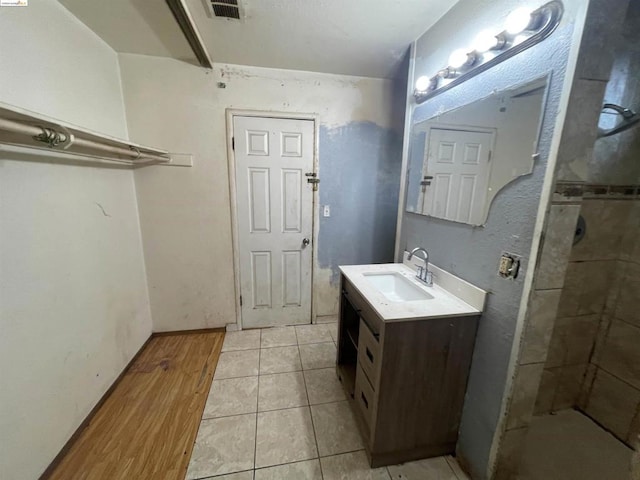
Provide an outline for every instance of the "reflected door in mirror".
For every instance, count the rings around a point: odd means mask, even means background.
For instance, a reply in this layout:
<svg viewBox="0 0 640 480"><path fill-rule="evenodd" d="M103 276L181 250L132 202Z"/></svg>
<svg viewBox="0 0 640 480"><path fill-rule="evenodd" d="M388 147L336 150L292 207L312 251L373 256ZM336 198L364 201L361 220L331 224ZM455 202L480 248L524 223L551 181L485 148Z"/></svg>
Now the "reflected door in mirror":
<svg viewBox="0 0 640 480"><path fill-rule="evenodd" d="M454 221L474 224L481 223L484 216L490 168L488 168L494 136L494 132L486 129L477 131L441 128L430 128L428 148L423 175L425 179L421 194L422 212L427 215Z"/></svg>

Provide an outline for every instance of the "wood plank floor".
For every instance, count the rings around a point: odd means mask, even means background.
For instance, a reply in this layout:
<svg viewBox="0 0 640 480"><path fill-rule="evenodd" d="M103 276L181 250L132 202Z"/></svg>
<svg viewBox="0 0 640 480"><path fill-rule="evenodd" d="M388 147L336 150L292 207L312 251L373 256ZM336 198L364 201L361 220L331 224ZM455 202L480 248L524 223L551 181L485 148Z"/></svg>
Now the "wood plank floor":
<svg viewBox="0 0 640 480"><path fill-rule="evenodd" d="M67 453L48 478L58 480L80 479L137 480L147 479L180 480L184 478L214 372L223 343L224 333L210 332L153 337Z"/></svg>

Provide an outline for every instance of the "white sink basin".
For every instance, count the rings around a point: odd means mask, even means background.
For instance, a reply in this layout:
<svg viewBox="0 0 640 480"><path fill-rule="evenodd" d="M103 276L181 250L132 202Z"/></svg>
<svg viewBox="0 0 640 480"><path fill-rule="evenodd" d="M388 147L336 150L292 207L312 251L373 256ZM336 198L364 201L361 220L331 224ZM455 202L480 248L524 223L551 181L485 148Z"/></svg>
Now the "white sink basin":
<svg viewBox="0 0 640 480"><path fill-rule="evenodd" d="M374 286L389 300L393 302L403 302L433 299L433 296L425 291L401 274L397 272L373 272L369 273L363 273L366 279Z"/></svg>

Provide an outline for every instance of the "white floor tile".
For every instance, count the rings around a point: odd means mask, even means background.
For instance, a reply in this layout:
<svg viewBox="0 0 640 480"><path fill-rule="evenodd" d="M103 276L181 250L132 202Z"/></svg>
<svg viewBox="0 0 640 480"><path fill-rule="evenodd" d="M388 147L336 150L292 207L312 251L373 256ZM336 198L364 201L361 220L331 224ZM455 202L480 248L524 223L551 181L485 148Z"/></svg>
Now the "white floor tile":
<svg viewBox="0 0 640 480"><path fill-rule="evenodd" d="M335 402L345 400L346 398L342 385L338 379L335 368L324 368L326 369L305 370L304 374L308 397L311 405L323 403Z"/></svg>
<svg viewBox="0 0 640 480"><path fill-rule="evenodd" d="M258 413L256 445L256 468L271 466L311 459L318 457L309 407L289 409Z"/></svg>
<svg viewBox="0 0 640 480"><path fill-rule="evenodd" d="M322 480L322 476L319 459L306 461L259 469L255 471L255 480Z"/></svg>
<svg viewBox="0 0 640 480"><path fill-rule="evenodd" d="M263 329L261 337L261 347L266 348L296 345L297 343L295 328L291 326L292 327L280 327Z"/></svg>
<svg viewBox="0 0 640 480"><path fill-rule="evenodd" d="M214 375L214 379L236 378L239 377L254 376L258 375L258 370L260 354L260 350L246 350L242 351L233 351L221 353Z"/></svg>
<svg viewBox="0 0 640 480"><path fill-rule="evenodd" d="M321 462L324 480L391 480L386 468L381 468L371 469L364 451L355 452L321 458ZM421 479L424 480L432 480L430 479Z"/></svg>
<svg viewBox="0 0 640 480"><path fill-rule="evenodd" d="M296 346L285 346L287 347L264 348L260 350L260 375L298 371L302 369L298 347Z"/></svg>
<svg viewBox="0 0 640 480"><path fill-rule="evenodd" d="M249 470L254 467L254 459L256 435L256 414L235 416L206 420L201 422L186 477L188 480Z"/></svg>
<svg viewBox="0 0 640 480"><path fill-rule="evenodd" d="M211 386L203 414L203 419L252 413L257 412L258 382L258 377L241 377L213 381Z"/></svg>
<svg viewBox="0 0 640 480"><path fill-rule="evenodd" d="M310 325L296 326L295 328L298 345L317 343L328 342L333 341L330 332L330 324L316 324L314 325Z"/></svg>
<svg viewBox="0 0 640 480"><path fill-rule="evenodd" d="M364 448L364 444L354 417L350 407L347 401L310 406L317 440L318 448L320 456L333 455L358 450Z"/></svg>
<svg viewBox="0 0 640 480"><path fill-rule="evenodd" d="M260 412L264 411L304 406L308 405L308 401L305 386L304 378L302 372L292 372L288 373L284 373L265 375L259 376L259 391L258 408Z"/></svg>
<svg viewBox="0 0 640 480"><path fill-rule="evenodd" d="M223 343L222 352L230 351L260 349L260 342L261 330L243 330L245 331L229 332L225 333L225 337Z"/></svg>
<svg viewBox="0 0 640 480"><path fill-rule="evenodd" d="M326 342L324 343L318 343L299 346L302 365L304 370L312 369L325 368L335 366L336 362L336 345L332 342Z"/></svg>
<svg viewBox="0 0 640 480"><path fill-rule="evenodd" d="M387 467L392 480L458 480L453 471L444 457L436 457Z"/></svg>

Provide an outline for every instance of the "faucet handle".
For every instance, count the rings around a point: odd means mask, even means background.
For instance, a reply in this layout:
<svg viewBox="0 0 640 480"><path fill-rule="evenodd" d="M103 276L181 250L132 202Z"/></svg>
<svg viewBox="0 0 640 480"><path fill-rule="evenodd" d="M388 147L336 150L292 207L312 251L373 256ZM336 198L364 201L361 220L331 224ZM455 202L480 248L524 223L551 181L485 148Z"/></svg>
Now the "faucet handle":
<svg viewBox="0 0 640 480"><path fill-rule="evenodd" d="M425 278L425 282L428 286L432 286L433 284L433 273L427 270Z"/></svg>
<svg viewBox="0 0 640 480"><path fill-rule="evenodd" d="M419 264L414 264L415 267L417 267L417 277L421 279L422 279L423 274L424 270L424 266Z"/></svg>

